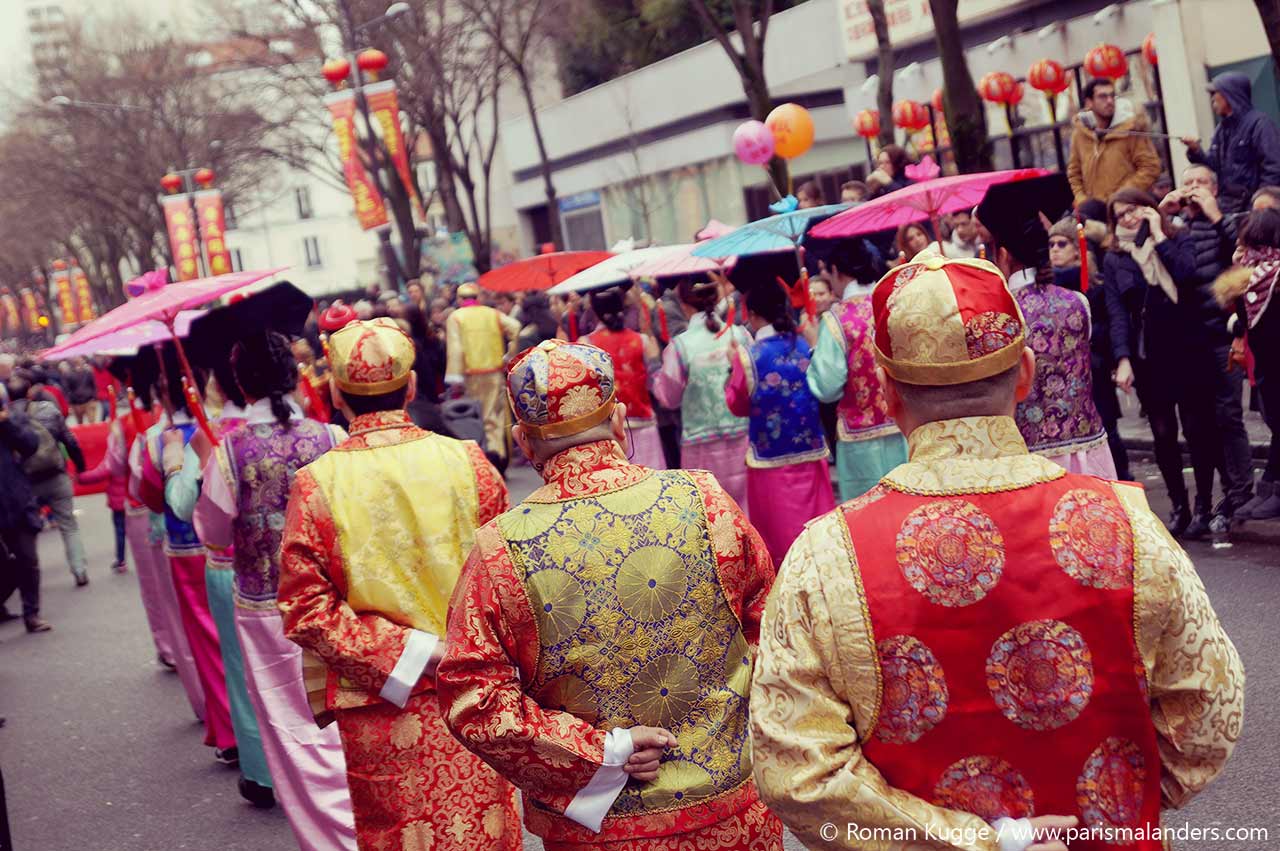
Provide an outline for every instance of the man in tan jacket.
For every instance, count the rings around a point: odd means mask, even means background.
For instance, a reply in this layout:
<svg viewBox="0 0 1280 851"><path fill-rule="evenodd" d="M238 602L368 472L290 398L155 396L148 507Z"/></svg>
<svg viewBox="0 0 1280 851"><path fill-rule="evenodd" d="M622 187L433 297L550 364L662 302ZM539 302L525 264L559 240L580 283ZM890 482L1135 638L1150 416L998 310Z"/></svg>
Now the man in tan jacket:
<svg viewBox="0 0 1280 851"><path fill-rule="evenodd" d="M1105 79L1093 79L1084 87L1085 109L1074 118L1067 172L1076 206L1089 199L1107 200L1118 189L1132 187L1148 191L1162 170L1160 161L1149 137L1132 135L1131 131L1143 131L1147 129L1146 117L1134 114L1133 105L1128 100L1117 100L1113 82Z"/></svg>

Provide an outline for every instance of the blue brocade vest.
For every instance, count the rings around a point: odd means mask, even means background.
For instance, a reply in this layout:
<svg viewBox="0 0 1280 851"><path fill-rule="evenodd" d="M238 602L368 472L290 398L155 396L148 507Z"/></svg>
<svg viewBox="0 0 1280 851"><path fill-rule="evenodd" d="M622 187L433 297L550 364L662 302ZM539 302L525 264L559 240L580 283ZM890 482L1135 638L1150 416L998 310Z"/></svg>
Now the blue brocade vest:
<svg viewBox="0 0 1280 851"><path fill-rule="evenodd" d="M767 468L824 459L829 455L820 416L819 403L808 388L805 376L812 354L809 344L797 334L779 334L753 344L749 357L744 356L748 382L752 396L749 429L750 444L747 461L749 467Z"/></svg>
<svg viewBox="0 0 1280 851"><path fill-rule="evenodd" d="M164 519L166 534L165 554L179 557L183 556L202 555L203 548L192 523L184 521L178 518L166 501L164 512ZM196 423L191 422L173 426L182 433L184 446L190 442L198 427ZM155 435L152 450L154 459L162 458L162 440L163 430ZM163 464L157 462L157 468L163 470Z"/></svg>

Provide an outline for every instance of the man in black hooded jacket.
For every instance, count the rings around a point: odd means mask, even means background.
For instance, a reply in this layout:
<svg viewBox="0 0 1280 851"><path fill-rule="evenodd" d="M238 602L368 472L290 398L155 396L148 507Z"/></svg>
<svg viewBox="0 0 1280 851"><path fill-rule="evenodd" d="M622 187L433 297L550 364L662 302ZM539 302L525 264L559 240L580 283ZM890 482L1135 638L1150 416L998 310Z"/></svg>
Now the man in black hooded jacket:
<svg viewBox="0 0 1280 851"><path fill-rule="evenodd" d="M1280 183L1280 129L1264 114L1253 106L1251 95L1251 82L1244 73L1228 72L1215 77L1209 87L1214 112L1220 119L1207 154L1203 149L1198 138L1190 136L1181 139L1188 146L1187 157L1191 162L1206 165L1217 173L1220 186L1219 202L1223 212L1229 214L1247 209L1254 192L1262 185Z"/></svg>

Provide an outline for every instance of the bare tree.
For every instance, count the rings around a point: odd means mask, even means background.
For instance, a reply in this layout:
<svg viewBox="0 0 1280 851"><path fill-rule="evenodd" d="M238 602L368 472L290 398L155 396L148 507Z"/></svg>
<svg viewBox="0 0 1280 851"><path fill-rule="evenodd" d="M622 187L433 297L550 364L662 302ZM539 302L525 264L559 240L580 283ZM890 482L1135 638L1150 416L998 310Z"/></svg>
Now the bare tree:
<svg viewBox="0 0 1280 851"><path fill-rule="evenodd" d="M930 0L937 50L943 70L944 109L957 167L961 173L989 171L993 168L984 106L977 92L964 51L957 11L958 0Z"/></svg>
<svg viewBox="0 0 1280 851"><path fill-rule="evenodd" d="M878 78L877 105L881 117L879 139L881 145L893 144L895 140L892 112L893 100L893 78L895 67L895 59L883 0L867 0L867 9L872 19L878 48L877 57Z"/></svg>

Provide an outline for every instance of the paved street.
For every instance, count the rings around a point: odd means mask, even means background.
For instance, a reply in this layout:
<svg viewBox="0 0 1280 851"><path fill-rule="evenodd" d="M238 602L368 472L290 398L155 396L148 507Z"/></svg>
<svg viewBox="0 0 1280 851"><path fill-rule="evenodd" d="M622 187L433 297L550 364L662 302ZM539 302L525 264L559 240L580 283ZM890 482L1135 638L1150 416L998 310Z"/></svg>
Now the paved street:
<svg viewBox="0 0 1280 851"><path fill-rule="evenodd" d="M0 627L0 713L9 722L0 732L0 765L4 772L17 851L262 851L285 851L294 846L281 811L258 812L240 800L235 787L235 772L215 765L190 714L176 676L156 666L133 575L110 575L112 532L103 496L80 500L79 511L91 560L92 585L82 591L73 589L56 533L42 534L40 551L44 572L44 614L56 627L50 635L26 636L19 621ZM1280 671L1274 658L1276 610L1280 605L1280 523L1244 535L1229 549L1194 543L1191 551L1214 602L1249 669L1248 710L1243 739L1224 778L1169 824L1198 827L1263 826L1270 829L1270 842L1181 842L1181 849L1255 849L1280 847L1280 821L1275 798L1275 766L1280 765L1280 714L1274 710L1280 691ZM513 472L513 489L519 497L532 488L533 474L526 466ZM1164 511L1154 467L1139 465L1154 502Z"/></svg>

